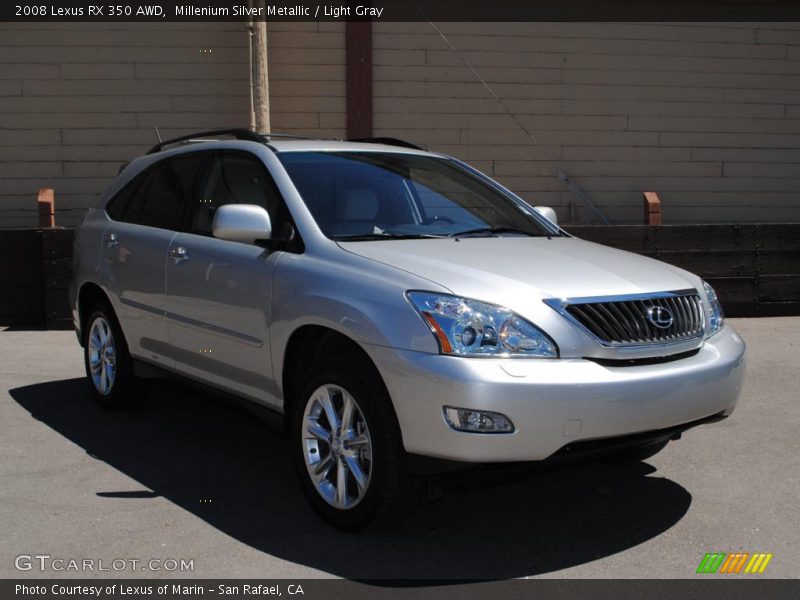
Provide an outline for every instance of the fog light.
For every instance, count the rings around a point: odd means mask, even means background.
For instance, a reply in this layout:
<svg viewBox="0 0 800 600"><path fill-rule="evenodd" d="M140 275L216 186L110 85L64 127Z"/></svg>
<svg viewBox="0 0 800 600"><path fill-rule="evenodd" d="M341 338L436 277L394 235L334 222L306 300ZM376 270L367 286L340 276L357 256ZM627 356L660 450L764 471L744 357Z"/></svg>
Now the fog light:
<svg viewBox="0 0 800 600"><path fill-rule="evenodd" d="M455 430L467 432L490 433L509 433L514 431L514 427L509 418L502 414L493 412L451 407L444 406L443 411L445 419L449 426Z"/></svg>

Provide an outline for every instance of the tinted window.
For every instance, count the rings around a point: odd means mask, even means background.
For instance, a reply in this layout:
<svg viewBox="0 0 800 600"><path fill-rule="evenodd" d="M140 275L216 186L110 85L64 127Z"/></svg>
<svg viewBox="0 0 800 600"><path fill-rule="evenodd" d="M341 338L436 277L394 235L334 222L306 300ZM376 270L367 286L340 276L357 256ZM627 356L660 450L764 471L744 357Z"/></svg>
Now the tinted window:
<svg viewBox="0 0 800 600"><path fill-rule="evenodd" d="M183 205L181 189L172 171L167 163L162 163L152 171L147 181L140 192L146 197L144 204L140 222L143 225L166 229L178 229L180 225L180 218Z"/></svg>
<svg viewBox="0 0 800 600"><path fill-rule="evenodd" d="M112 217L126 222L173 230L179 230L184 219L189 200L195 195L198 172L207 158L206 153L192 153L171 158L160 162L148 169L138 177L109 203L108 210Z"/></svg>
<svg viewBox="0 0 800 600"><path fill-rule="evenodd" d="M146 193L149 186L149 182L154 170L152 167L135 178L134 192L120 220L129 223L140 224L146 198Z"/></svg>
<svg viewBox="0 0 800 600"><path fill-rule="evenodd" d="M511 199L453 161L436 157L384 152L284 152L277 155L324 233L334 239L370 236L434 236L451 235L478 229L513 229L528 235L546 235L550 232L537 219Z"/></svg>
<svg viewBox="0 0 800 600"><path fill-rule="evenodd" d="M288 211L268 171L257 157L243 152L224 152L216 155L207 171L196 201L196 207L192 216L191 231L204 234L211 234L214 213L218 207L227 204L254 204L264 207L270 215L274 231L278 234L289 221Z"/></svg>
<svg viewBox="0 0 800 600"><path fill-rule="evenodd" d="M113 220L123 220L126 211L141 181L141 177L136 177L119 191L106 205L106 211Z"/></svg>
<svg viewBox="0 0 800 600"><path fill-rule="evenodd" d="M193 152L193 153L181 155L168 159L178 186L184 196L189 199L194 199L197 192L197 188L198 178L202 172L202 167L214 154L210 152Z"/></svg>

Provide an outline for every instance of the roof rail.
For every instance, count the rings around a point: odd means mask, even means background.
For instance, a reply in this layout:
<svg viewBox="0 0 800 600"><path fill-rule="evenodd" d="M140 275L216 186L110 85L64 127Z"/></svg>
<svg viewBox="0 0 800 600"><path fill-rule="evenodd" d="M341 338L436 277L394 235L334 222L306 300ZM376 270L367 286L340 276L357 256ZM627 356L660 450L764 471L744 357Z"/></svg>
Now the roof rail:
<svg viewBox="0 0 800 600"><path fill-rule="evenodd" d="M300 140L320 140L321 138L313 136L309 136L297 134L284 133L278 132L270 132L268 133L262 134L267 138L295 139Z"/></svg>
<svg viewBox="0 0 800 600"><path fill-rule="evenodd" d="M169 146L175 145L184 142L199 141L199 138L208 137L231 136L238 140L242 140L253 141L262 143L266 141L265 136L261 134L245 129L226 129L200 132L160 142L151 148L147 154L151 154L159 152Z"/></svg>
<svg viewBox="0 0 800 600"><path fill-rule="evenodd" d="M424 150L422 147L400 139L389 137L370 137L366 138L361 138L351 139L347 141L366 143L381 144L402 147L419 150Z"/></svg>

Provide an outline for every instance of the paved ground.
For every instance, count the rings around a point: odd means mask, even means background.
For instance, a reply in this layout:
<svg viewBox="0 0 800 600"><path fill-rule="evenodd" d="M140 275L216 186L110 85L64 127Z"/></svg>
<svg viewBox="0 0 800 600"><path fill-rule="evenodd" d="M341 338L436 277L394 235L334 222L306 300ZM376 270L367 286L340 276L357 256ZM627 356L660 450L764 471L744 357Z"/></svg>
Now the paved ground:
<svg viewBox="0 0 800 600"><path fill-rule="evenodd" d="M800 317L731 321L749 343L748 381L738 409L726 422L693 430L649 462L622 468L596 464L543 475L498 487L447 492L442 502L426 505L399 530L348 536L323 525L307 508L288 462L286 443L249 415L171 384L157 383L140 409L110 414L94 406L85 394L80 350L71 332L0 332L0 577L41 576L14 570L14 557L21 554L49 554L53 557L83 559L194 559L194 577L504 578L530 576L565 577L691 577L705 551L773 552L769 577L800 576L800 395ZM154 577L169 574L127 571L118 575Z"/></svg>

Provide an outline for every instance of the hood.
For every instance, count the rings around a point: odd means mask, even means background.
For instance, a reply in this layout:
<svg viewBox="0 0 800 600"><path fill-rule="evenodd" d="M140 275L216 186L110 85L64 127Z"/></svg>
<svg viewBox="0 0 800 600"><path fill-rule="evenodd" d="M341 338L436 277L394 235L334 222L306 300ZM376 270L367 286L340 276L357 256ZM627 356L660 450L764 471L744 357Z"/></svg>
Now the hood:
<svg viewBox="0 0 800 600"><path fill-rule="evenodd" d="M348 252L398 268L443 286L454 294L512 307L520 297L563 298L657 292L692 288L699 285L699 279L683 270L650 258L574 238L558 237L551 238L509 237L474 237L455 239L392 240L368 242L340 242L340 246Z"/></svg>

